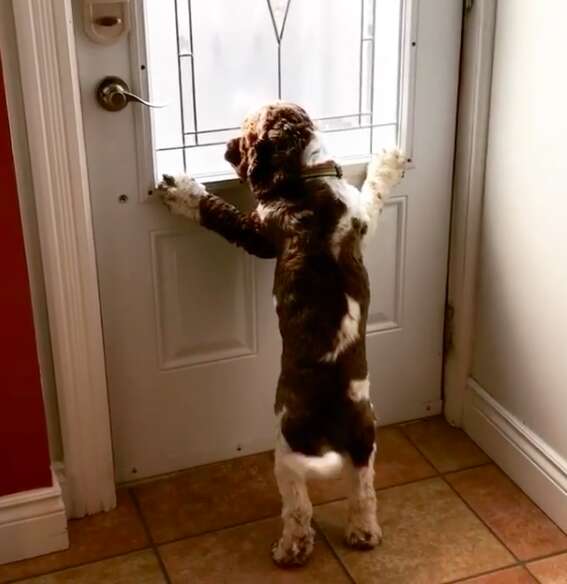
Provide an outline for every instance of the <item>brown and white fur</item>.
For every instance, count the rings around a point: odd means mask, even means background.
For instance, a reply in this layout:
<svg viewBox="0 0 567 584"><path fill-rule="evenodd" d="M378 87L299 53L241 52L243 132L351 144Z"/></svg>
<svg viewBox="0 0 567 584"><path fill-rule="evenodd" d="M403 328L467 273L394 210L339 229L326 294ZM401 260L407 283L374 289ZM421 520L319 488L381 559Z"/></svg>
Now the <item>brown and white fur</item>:
<svg viewBox="0 0 567 584"><path fill-rule="evenodd" d="M357 549L370 549L378 544L382 536L377 520L374 484L375 418L370 399L365 344L365 330L370 296L368 278L362 257L362 241L374 225L390 192L403 176L405 158L397 149L373 158L361 191L346 182L326 153L320 137L307 113L297 105L280 102L265 106L244 121L241 136L228 142L225 157L233 166L242 181L247 181L259 205L247 215L210 193L191 177L165 177L160 186L163 200L171 211L197 222L260 258L277 258L273 291L283 344L282 363L275 404L278 426L275 454L275 474L283 502L283 534L272 550L273 561L282 566L301 565L313 551L314 532L311 526L312 507L306 485L307 478L332 476L345 467L351 478L346 543Z"/></svg>

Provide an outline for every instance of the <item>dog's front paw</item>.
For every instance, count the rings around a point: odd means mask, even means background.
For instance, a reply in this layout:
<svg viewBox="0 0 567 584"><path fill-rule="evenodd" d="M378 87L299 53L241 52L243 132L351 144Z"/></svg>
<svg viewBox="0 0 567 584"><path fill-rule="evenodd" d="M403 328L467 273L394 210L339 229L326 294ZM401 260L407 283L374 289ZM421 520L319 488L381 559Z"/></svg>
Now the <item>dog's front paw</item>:
<svg viewBox="0 0 567 584"><path fill-rule="evenodd" d="M302 537L287 538L283 537L272 545L272 557L275 564L280 567L285 568L299 567L305 564L313 552L314 542L314 531L311 527Z"/></svg>
<svg viewBox="0 0 567 584"><path fill-rule="evenodd" d="M404 175L407 164L407 160L405 154L400 150L396 148L389 150L385 150L380 154L376 155L369 164L367 174L368 179L379 182L385 187L390 189L399 183L401 179Z"/></svg>
<svg viewBox="0 0 567 584"><path fill-rule="evenodd" d="M176 177L168 175L163 175L163 181L158 185L157 192L160 195L163 202L169 209L173 213L183 216L195 221L199 221L199 205L202 198L207 194L204 186L191 177L184 175L180 175Z"/></svg>
<svg viewBox="0 0 567 584"><path fill-rule="evenodd" d="M382 532L377 523L375 525L362 527L349 526L345 534L345 540L347 545L353 549L364 550L369 550L374 548L382 541Z"/></svg>

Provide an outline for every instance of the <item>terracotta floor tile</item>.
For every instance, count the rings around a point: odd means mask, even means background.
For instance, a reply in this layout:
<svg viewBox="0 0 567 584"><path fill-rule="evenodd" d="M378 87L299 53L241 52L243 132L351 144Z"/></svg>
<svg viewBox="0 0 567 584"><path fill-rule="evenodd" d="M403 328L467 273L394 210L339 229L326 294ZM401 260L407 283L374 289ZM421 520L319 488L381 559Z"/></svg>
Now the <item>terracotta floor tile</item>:
<svg viewBox="0 0 567 584"><path fill-rule="evenodd" d="M446 477L449 482L520 560L527 560L562 551L567 550L567 538L551 520L496 466L491 465L459 472Z"/></svg>
<svg viewBox="0 0 567 584"><path fill-rule="evenodd" d="M81 566L20 582L20 584L144 584L165 584L166 581L159 565L158 559L152 550L138 552Z"/></svg>
<svg viewBox="0 0 567 584"><path fill-rule="evenodd" d="M346 472L343 472L340 477L331 478L323 480L315 479L308 480L308 488L311 500L313 504L320 504L341 499L343 499L348 496L348 488L349 484Z"/></svg>
<svg viewBox="0 0 567 584"><path fill-rule="evenodd" d="M379 516L384 534L384 541L378 548L370 552L361 552L348 549L342 541L346 514L346 502L342 501L318 507L315 512L316 521L355 580L361 582L428 584L468 577L486 571L499 569L514 562L512 556L455 494L441 478L435 478L400 486L378 492Z"/></svg>
<svg viewBox="0 0 567 584"><path fill-rule="evenodd" d="M481 464L490 462L489 458L462 430L452 427L440 416L406 424L401 427L406 434L437 470L443 473L462 469Z"/></svg>
<svg viewBox="0 0 567 584"><path fill-rule="evenodd" d="M462 584L537 584L537 582L529 573L526 569L520 566L518 566L495 572L485 575L468 579L462 582Z"/></svg>
<svg viewBox="0 0 567 584"><path fill-rule="evenodd" d="M290 583L307 584L311 583L340 584L349 582L348 578L323 539L317 536L314 554L307 565L299 569L283 570L276 567L272 562L270 554L271 544L280 536L281 524L280 519L269 519L262 521L180 541L162 546L159 550L171 580L172 584L184 584L192 582L203 584L252 584L259 583L281 584Z"/></svg>
<svg viewBox="0 0 567 584"><path fill-rule="evenodd" d="M280 499L273 473L273 458L271 454L263 453L192 469L165 479L135 487L134 491L154 540L158 543L163 543L184 537L194 535L280 514Z"/></svg>
<svg viewBox="0 0 567 584"><path fill-rule="evenodd" d="M378 429L378 452L375 466L376 470L375 481L376 488L385 488L412 481L430 477L436 474L435 470L411 443L399 428L391 426ZM313 503L318 504L344 498L348 493L348 481L344 478L320 481L311 481L309 490Z"/></svg>
<svg viewBox="0 0 567 584"><path fill-rule="evenodd" d="M567 554L563 554L557 556L551 557L528 564L528 568L541 584L567 584Z"/></svg>
<svg viewBox="0 0 567 584"><path fill-rule="evenodd" d="M376 466L375 487L380 488L385 488L408 482L430 477L435 475L436 471L410 442L398 427L389 427L378 430L378 450Z"/></svg>
<svg viewBox="0 0 567 584"><path fill-rule="evenodd" d="M68 521L70 544L70 549L39 557L0 566L0 582L6 582L15 579L25 578L98 560L146 547L148 543L142 523L135 508L132 498L126 490L118 489L118 507L107 513L101 513L82 519Z"/></svg>

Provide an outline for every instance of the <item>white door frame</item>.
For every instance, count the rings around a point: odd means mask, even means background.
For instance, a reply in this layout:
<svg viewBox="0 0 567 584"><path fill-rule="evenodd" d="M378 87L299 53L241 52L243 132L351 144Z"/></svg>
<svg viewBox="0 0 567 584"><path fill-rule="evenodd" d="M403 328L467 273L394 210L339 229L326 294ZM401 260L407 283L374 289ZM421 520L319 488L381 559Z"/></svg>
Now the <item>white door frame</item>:
<svg viewBox="0 0 567 584"><path fill-rule="evenodd" d="M462 423L466 387L471 365L479 248L487 143L496 15L496 2L492 0L467 0L464 19L454 179L448 278L446 328L446 349L444 373L444 413L449 423L460 427Z"/></svg>
<svg viewBox="0 0 567 584"><path fill-rule="evenodd" d="M115 504L112 445L93 231L71 4L70 0L12 0L14 14L41 247L63 442L69 516L77 517L112 508ZM454 346L446 365L446 414L451 421L460 425L465 384L469 368L479 223L483 182L494 15L494 0L476 0L466 19L456 172L449 281L449 299L455 309Z"/></svg>
<svg viewBox="0 0 567 584"><path fill-rule="evenodd" d="M70 0L12 0L21 79L41 249L64 454L67 515L77 517L112 508L115 504L115 487L101 320L86 161Z"/></svg>

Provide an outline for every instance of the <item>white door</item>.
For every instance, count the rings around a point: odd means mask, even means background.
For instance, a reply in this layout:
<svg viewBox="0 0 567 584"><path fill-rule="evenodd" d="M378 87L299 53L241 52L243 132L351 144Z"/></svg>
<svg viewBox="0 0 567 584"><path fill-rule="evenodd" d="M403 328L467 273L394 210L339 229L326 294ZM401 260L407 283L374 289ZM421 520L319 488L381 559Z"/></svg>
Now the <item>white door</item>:
<svg viewBox="0 0 567 584"><path fill-rule="evenodd" d="M74 7L103 317L116 469L120 482L271 448L273 436L273 401L278 372L280 343L271 296L273 262L250 258L215 235L171 215L150 193L158 175L190 170L215 192L244 208L253 203L223 160L224 142L234 135L246 111L277 97L302 103L327 133L327 140L352 180L360 183L369 153L398 142L407 152L411 168L381 218L377 235L367 245L366 260L371 279L372 300L368 328L368 352L374 404L380 423L385 424L435 414L441 410L442 339L462 3L449 0L130 0L131 34L110 45L97 44L84 35L81 0ZM134 92L154 102L168 102L167 107L155 111L133 102L119 112L104 111L95 101L95 88L108 74L123 78Z"/></svg>

